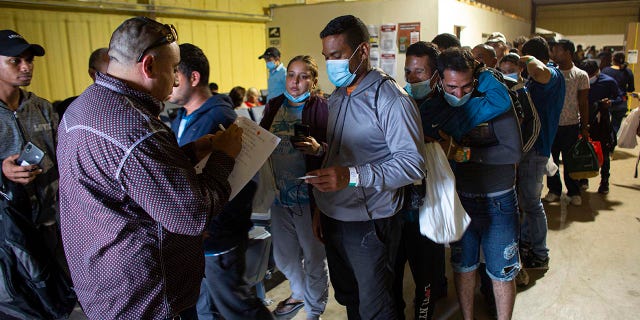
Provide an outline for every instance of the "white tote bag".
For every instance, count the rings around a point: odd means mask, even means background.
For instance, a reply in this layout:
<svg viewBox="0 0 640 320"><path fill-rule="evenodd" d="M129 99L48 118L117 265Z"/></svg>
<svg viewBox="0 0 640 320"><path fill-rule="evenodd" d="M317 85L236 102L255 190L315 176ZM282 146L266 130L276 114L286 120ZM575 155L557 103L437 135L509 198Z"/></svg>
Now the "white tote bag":
<svg viewBox="0 0 640 320"><path fill-rule="evenodd" d="M437 243L447 243L454 242L460 239L463 235L470 222L470 218L464 209L457 194L455 186L455 178L444 152L439 143L427 143L425 150L425 158L427 175L425 184L426 192L424 203L419 210L419 221L421 233L430 239Z"/></svg>

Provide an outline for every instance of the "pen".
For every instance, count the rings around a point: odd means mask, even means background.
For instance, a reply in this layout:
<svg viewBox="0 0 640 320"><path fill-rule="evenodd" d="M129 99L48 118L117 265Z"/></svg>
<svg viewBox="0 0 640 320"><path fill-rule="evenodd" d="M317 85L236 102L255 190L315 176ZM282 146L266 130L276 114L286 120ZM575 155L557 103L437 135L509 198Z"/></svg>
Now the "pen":
<svg viewBox="0 0 640 320"><path fill-rule="evenodd" d="M222 124L218 124L219 129L223 131L225 131L226 130L224 126Z"/></svg>

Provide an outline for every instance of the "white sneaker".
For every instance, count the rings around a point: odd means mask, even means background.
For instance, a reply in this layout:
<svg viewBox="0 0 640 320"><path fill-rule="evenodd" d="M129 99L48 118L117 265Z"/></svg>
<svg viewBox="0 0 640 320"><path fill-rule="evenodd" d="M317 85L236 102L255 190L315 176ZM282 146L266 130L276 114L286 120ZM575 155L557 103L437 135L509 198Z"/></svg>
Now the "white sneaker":
<svg viewBox="0 0 640 320"><path fill-rule="evenodd" d="M582 204L582 199L580 195L575 195L577 196L571 196L570 199L570 204L576 206L581 206Z"/></svg>
<svg viewBox="0 0 640 320"><path fill-rule="evenodd" d="M560 196L551 192L549 192L542 200L546 202L552 203L550 202L556 202L560 200Z"/></svg>

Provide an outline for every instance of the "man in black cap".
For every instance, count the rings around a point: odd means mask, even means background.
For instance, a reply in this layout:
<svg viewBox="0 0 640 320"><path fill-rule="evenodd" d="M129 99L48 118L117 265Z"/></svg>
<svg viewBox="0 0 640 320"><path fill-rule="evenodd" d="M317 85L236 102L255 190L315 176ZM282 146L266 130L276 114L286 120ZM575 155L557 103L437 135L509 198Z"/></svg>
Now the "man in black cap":
<svg viewBox="0 0 640 320"><path fill-rule="evenodd" d="M0 261L5 267L4 272L8 273L0 281L0 292L13 292L13 297L0 301L0 318L59 318L68 316L75 304L75 296L70 288L70 282L63 270L66 266L59 239L59 212L57 200L58 186L58 173L56 161L56 152L58 117L50 103L32 93L19 88L30 85L34 66L34 56L43 56L45 52L42 46L28 43L21 35L11 30L0 30L0 135L3 141L0 147L0 160L2 164L2 174L0 178L0 228L11 231L0 234ZM36 275L33 270L47 270ZM33 282L38 279L47 279L37 283Z"/></svg>
<svg viewBox="0 0 640 320"><path fill-rule="evenodd" d="M286 88L285 89L286 81L286 69L280 60L281 53L277 48L273 47L268 47L265 51L258 59L265 59L267 68L269 71L268 86L268 90L267 101L284 93Z"/></svg>

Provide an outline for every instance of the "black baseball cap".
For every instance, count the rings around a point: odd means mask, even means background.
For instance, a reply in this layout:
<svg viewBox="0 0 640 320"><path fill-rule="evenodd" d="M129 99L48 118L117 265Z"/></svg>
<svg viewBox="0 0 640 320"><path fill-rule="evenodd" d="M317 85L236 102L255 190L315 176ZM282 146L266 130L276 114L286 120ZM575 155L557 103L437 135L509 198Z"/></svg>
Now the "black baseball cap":
<svg viewBox="0 0 640 320"><path fill-rule="evenodd" d="M257 58L260 59L267 58L271 57L278 58L280 57L280 52L277 48L273 47L268 47L262 55Z"/></svg>
<svg viewBox="0 0 640 320"><path fill-rule="evenodd" d="M43 47L37 44L30 44L19 34L12 30L0 30L0 55L12 57L16 57L20 55L28 49L35 56L42 56L46 53Z"/></svg>

